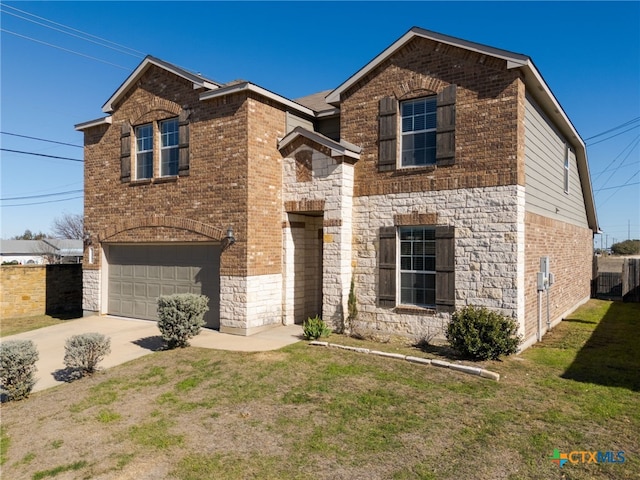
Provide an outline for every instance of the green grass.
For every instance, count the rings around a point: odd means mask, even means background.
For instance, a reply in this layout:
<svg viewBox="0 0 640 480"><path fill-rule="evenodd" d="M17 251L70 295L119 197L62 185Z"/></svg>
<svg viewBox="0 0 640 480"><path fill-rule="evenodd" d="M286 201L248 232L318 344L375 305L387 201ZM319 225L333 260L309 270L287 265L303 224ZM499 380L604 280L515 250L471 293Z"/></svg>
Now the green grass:
<svg viewBox="0 0 640 480"><path fill-rule="evenodd" d="M8 405L3 413L3 440L6 436L7 478L28 478L49 465L41 454L26 465L16 464L28 451L51 451L52 442L64 439L54 453L73 459L80 455L92 466L84 477L121 470L123 478L132 469L159 464L175 479L307 478L474 479L562 478L585 480L637 478L640 466L640 413L639 356L640 306L592 300L545 336L543 341L518 356L475 364L501 374L499 382L440 368L325 347L313 347L301 342L275 352L239 353L192 348L159 352L106 371L97 376L33 395L28 401ZM555 448L561 451L626 451L625 464L567 465L561 470L548 459ZM332 342L453 361L445 349L421 350L403 343L374 343L333 335ZM75 450L86 432L93 436L90 444L102 447ZM50 421L58 421L65 429L46 433L40 427ZM29 442L20 447L18 431L30 431Z"/></svg>
<svg viewBox="0 0 640 480"><path fill-rule="evenodd" d="M75 471L79 470L83 468L87 465L87 461L78 461L71 464L63 465L47 470L37 472L32 476L32 480L40 480L49 477L54 477L62 473L70 471Z"/></svg>
<svg viewBox="0 0 640 480"><path fill-rule="evenodd" d="M10 438L7 433L6 428L0 424L0 465L4 465L9 457L7 455L10 444Z"/></svg>
<svg viewBox="0 0 640 480"><path fill-rule="evenodd" d="M69 318L57 318L47 315L37 315L35 316L12 318L3 318L0 324L0 337L5 337L37 329L54 325L58 325L70 321L75 318L80 318L77 316L73 316ZM79 316L83 316L80 313Z"/></svg>

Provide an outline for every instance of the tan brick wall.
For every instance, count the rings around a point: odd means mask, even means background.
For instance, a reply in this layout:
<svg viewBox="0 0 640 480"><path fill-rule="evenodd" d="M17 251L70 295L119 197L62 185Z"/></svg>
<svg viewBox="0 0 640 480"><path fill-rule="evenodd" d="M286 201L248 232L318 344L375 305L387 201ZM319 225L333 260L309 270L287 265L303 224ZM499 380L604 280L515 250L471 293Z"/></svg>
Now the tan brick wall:
<svg viewBox="0 0 640 480"><path fill-rule="evenodd" d="M66 265L10 266L1 266L0 271L0 318L10 318L49 314L79 314L82 310L82 270L80 264Z"/></svg>
<svg viewBox="0 0 640 480"><path fill-rule="evenodd" d="M119 102L112 116L112 125L92 128L85 131L85 226L93 236L94 262L91 266L85 254L85 268L99 269L101 240L118 242L185 241L212 241L216 238L202 232L225 231L228 226L233 226L237 243L221 255L221 274L246 275L248 175L247 106L245 93L202 102L198 98L202 90L194 90L191 83L153 65L129 93ZM183 108L191 110L190 125L190 174L171 181L120 183L120 125L127 120L133 125L174 117ZM114 233L113 226L131 221L135 223L153 216L168 216L174 219L195 220L205 225L205 229L176 228L174 220L168 225L143 226Z"/></svg>
<svg viewBox="0 0 640 480"><path fill-rule="evenodd" d="M550 317L552 322L576 307L586 298L590 296L590 284L592 273L593 240L591 230L544 217L530 212L525 212L525 339L528 340L536 336L538 309L536 274L539 270L539 259L543 256L550 256L550 270L555 276L555 282L550 291ZM542 303L543 315L543 330L546 330L546 293L543 293Z"/></svg>
<svg viewBox="0 0 640 480"><path fill-rule="evenodd" d="M42 266L2 266L0 269L0 284L2 291L0 303L0 317L7 318L40 315L45 314L46 304L46 268L43 264Z"/></svg>
<svg viewBox="0 0 640 480"><path fill-rule="evenodd" d="M356 196L411 192L524 184L524 167L523 129L518 127L518 119L524 120L524 86L517 72L507 70L505 61L420 38L416 38L358 82L346 92L341 108L341 138L364 148L361 158L356 165ZM377 168L378 150L378 103L381 98L394 95L399 100L438 93L451 84L457 84L456 119L456 160L453 166L413 168L380 173Z"/></svg>
<svg viewBox="0 0 640 480"><path fill-rule="evenodd" d="M261 275L282 273L282 234L281 221L283 208L282 199L282 156L277 148L278 139L285 135L286 122L285 113L281 108L265 98L253 94L249 97L248 134L248 191L247 216L248 220L247 239L247 253L248 275Z"/></svg>

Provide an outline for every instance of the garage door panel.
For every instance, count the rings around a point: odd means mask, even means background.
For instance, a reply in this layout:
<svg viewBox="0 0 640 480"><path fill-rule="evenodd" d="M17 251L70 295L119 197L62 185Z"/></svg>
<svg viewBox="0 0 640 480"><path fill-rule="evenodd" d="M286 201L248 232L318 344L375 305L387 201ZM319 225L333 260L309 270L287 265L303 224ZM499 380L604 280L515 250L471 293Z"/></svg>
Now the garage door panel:
<svg viewBox="0 0 640 480"><path fill-rule="evenodd" d="M209 310L205 316L206 327L219 329L219 271L220 247L215 245L110 245L106 250L109 267L108 296L108 313L152 320L157 320L157 296L178 293L187 293L204 294L209 298Z"/></svg>

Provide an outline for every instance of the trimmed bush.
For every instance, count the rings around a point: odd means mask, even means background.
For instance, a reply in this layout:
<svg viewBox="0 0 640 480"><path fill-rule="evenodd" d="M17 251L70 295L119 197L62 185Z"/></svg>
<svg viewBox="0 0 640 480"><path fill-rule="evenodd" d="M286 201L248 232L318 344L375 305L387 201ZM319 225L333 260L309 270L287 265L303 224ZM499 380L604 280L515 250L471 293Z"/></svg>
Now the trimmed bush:
<svg viewBox="0 0 640 480"><path fill-rule="evenodd" d="M0 380L2 384L1 392L11 401L27 398L36 382L35 375L36 368L35 364L39 357L37 349L33 341L29 340L9 340L0 344Z"/></svg>
<svg viewBox="0 0 640 480"><path fill-rule="evenodd" d="M446 337L451 346L463 355L476 360L497 359L501 356L515 353L521 340L517 334L517 325L515 321L503 315L483 307L469 306L455 312L446 330Z"/></svg>
<svg viewBox="0 0 640 480"><path fill-rule="evenodd" d="M189 346L189 339L200 333L201 328L204 324L204 315L209 309L208 305L209 299L207 296L194 294L173 294L175 295L161 296L158 299L158 327L169 349Z"/></svg>
<svg viewBox="0 0 640 480"><path fill-rule="evenodd" d="M321 337L325 337L329 335L330 331L327 327L324 321L317 315L313 318L309 318L303 322L303 334L305 339L310 340L316 340Z"/></svg>
<svg viewBox="0 0 640 480"><path fill-rule="evenodd" d="M64 363L66 367L75 371L77 376L82 377L95 373L98 364L104 357L110 353L110 338L102 334L93 332L75 335L67 339L65 345L65 350Z"/></svg>

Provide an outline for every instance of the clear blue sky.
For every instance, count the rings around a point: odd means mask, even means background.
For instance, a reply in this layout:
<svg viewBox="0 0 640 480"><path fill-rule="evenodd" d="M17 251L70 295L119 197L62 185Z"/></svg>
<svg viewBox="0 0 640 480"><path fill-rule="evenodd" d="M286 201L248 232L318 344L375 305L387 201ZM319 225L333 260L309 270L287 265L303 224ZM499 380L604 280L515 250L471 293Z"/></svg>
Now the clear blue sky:
<svg viewBox="0 0 640 480"><path fill-rule="evenodd" d="M640 2L290 2L1 2L1 131L81 145L84 137L73 125L102 116L101 107L147 53L224 83L241 77L291 99L335 87L410 29L416 26L530 56L584 140L629 122L628 126L586 141L600 224L609 241L626 239L630 223L632 238L640 238L640 12ZM27 230L49 232L53 219L64 213L82 213L83 163L1 151L1 237L10 238ZM83 149L1 134L1 148L81 159ZM38 22L75 34L85 40L43 26ZM101 38L91 37L66 29L63 25ZM105 39L120 45L104 48Z"/></svg>

